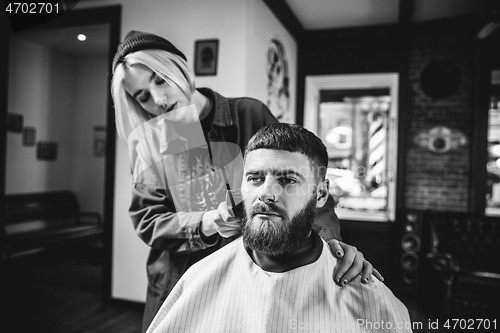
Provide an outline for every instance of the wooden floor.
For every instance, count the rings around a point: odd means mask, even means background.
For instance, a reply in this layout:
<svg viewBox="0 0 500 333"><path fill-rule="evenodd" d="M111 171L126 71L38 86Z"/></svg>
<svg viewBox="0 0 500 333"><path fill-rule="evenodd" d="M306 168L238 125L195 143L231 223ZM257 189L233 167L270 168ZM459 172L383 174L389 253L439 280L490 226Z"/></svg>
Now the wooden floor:
<svg viewBox="0 0 500 333"><path fill-rule="evenodd" d="M0 332L10 333L39 332L63 332L67 333L80 332L90 332L94 333L105 332L140 333L143 307L136 304L102 304L101 299L101 268L99 264L93 263L85 263L64 259L59 259L11 265L6 269L5 292L7 296L4 300L7 307L7 315L4 320L0 320Z"/></svg>

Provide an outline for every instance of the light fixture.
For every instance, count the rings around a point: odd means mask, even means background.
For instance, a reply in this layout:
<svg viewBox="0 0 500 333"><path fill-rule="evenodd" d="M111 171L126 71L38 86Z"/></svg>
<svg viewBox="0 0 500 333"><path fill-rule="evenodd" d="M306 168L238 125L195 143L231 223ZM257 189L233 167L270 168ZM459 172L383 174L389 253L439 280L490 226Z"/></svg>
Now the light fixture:
<svg viewBox="0 0 500 333"><path fill-rule="evenodd" d="M84 41L87 39L86 35L82 34L78 34L77 38L78 40L83 42Z"/></svg>
<svg viewBox="0 0 500 333"><path fill-rule="evenodd" d="M490 34L500 26L500 23L498 22L493 21L491 22L490 22L486 25L478 32L477 37L479 39L483 39L487 38Z"/></svg>

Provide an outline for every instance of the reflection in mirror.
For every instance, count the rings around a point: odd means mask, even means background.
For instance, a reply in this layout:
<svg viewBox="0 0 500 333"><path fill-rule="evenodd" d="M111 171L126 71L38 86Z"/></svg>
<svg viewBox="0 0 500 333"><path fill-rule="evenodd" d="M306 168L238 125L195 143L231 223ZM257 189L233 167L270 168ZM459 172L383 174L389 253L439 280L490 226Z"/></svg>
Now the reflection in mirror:
<svg viewBox="0 0 500 333"><path fill-rule="evenodd" d="M487 171L486 213L489 215L500 215L500 71L493 71L492 76L490 100L488 119L488 148Z"/></svg>
<svg viewBox="0 0 500 333"><path fill-rule="evenodd" d="M398 92L398 75L393 72L383 74L364 74L307 76L304 115L304 126L318 135L325 143L330 157L327 174L331 184L330 191L336 202L336 213L340 219L370 221L393 221L395 217L396 180L397 168L397 144Z"/></svg>
<svg viewBox="0 0 500 333"><path fill-rule="evenodd" d="M327 176L330 180L330 192L337 203L336 208L349 211L360 212L387 212L388 184L388 170L386 166L389 146L388 142L390 99L389 89L371 90L331 91L321 91L319 110L319 130L318 134L325 144L328 150L329 162Z"/></svg>

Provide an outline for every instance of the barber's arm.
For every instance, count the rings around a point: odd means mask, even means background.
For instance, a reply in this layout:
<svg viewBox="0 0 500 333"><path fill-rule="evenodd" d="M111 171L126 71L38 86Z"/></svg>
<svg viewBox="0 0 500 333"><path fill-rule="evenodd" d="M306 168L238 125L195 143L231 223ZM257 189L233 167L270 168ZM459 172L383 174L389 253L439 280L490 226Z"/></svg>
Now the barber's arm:
<svg viewBox="0 0 500 333"><path fill-rule="evenodd" d="M218 233L221 237L227 238L239 235L241 232L241 218L233 216L230 213L226 202L221 202L216 210L209 211L204 214L202 223L201 228L201 232L205 235L210 236Z"/></svg>
<svg viewBox="0 0 500 333"><path fill-rule="evenodd" d="M339 265L336 266L333 272L333 279L339 285L344 286L360 273L362 283L368 283L371 279L372 274L381 281L385 280L380 273L374 268L372 264L365 259L363 254L358 251L356 247L341 242L340 231L340 223L334 211L334 200L330 194L326 203L323 207L317 209L316 213L316 217L313 224L313 228L329 245L332 255L339 260Z"/></svg>
<svg viewBox="0 0 500 333"><path fill-rule="evenodd" d="M176 211L172 198L168 190L140 185L134 185L132 189L132 200L129 212L131 218L136 232L141 239L149 246L165 251L181 253L188 253L204 249L213 246L217 241L219 235L204 235L202 232L202 221L203 217L206 212L202 211L185 213Z"/></svg>

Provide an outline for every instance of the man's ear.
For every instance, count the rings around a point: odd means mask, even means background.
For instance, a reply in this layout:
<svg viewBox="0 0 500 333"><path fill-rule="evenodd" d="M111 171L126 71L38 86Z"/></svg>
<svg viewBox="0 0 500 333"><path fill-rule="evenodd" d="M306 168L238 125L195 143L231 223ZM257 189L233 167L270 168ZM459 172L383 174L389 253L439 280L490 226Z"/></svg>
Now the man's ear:
<svg viewBox="0 0 500 333"><path fill-rule="evenodd" d="M317 199L316 208L320 208L323 207L326 202L328 198L329 192L329 179L325 179L321 181L320 181L317 187Z"/></svg>

